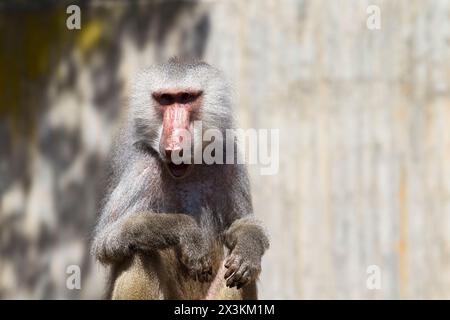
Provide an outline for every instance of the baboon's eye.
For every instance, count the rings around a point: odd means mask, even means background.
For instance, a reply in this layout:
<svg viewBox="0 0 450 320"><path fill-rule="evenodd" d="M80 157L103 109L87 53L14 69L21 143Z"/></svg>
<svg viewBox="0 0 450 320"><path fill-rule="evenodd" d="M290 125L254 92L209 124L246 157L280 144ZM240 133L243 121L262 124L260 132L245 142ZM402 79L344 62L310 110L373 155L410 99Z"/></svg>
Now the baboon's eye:
<svg viewBox="0 0 450 320"><path fill-rule="evenodd" d="M175 99L173 95L165 93L165 94L158 95L154 95L154 98L162 105L169 105L174 103Z"/></svg>
<svg viewBox="0 0 450 320"><path fill-rule="evenodd" d="M198 97L202 94L202 91L175 91L174 90L167 92L154 92L152 95L155 100L161 105L171 105L175 103L184 104L190 104L196 101Z"/></svg>
<svg viewBox="0 0 450 320"><path fill-rule="evenodd" d="M190 94L186 92L185 92L180 95L179 102L184 104L187 103L191 102L193 99L193 95Z"/></svg>

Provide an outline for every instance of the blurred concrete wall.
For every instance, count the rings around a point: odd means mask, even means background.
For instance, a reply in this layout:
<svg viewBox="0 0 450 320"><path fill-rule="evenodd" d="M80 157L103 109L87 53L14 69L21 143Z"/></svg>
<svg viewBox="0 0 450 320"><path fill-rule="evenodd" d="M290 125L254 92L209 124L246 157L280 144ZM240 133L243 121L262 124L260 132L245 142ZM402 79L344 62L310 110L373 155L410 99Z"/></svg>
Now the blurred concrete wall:
<svg viewBox="0 0 450 320"><path fill-rule="evenodd" d="M273 246L264 258L259 297L279 299L330 298L450 298L450 0L343 1L267 1L167 1L87 1L82 6L82 29L75 32L65 29L66 9L49 1L41 6L8 1L0 10L0 298L97 298L101 296L103 272L88 255L88 243L104 189L105 165L122 106L126 103L129 79L140 68L176 54L192 54L222 68L236 86L238 121L243 128L280 128L280 171L274 176L261 176L257 167L251 166L255 212L267 223ZM80 265L82 274L82 290L66 289L66 267L72 264ZM383 280L381 290L369 290L366 285L369 265L379 266ZM381 30L371 30L366 26L368 5L378 5L381 15Z"/></svg>

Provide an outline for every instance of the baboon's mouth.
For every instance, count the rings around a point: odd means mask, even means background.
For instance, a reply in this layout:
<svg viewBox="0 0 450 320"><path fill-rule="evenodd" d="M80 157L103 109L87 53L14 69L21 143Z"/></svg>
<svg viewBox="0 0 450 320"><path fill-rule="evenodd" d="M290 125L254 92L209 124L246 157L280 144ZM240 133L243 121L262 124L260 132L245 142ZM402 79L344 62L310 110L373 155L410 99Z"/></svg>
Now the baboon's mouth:
<svg viewBox="0 0 450 320"><path fill-rule="evenodd" d="M190 164L176 164L172 162L169 162L165 164L170 174L175 178L182 178L186 176L189 173L191 166Z"/></svg>

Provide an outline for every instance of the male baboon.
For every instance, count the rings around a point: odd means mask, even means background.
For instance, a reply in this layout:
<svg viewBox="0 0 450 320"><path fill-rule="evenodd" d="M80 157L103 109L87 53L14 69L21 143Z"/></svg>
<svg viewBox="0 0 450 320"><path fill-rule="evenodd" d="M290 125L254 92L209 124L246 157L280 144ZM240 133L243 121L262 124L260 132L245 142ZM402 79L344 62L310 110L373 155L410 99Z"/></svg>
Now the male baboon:
<svg viewBox="0 0 450 320"><path fill-rule="evenodd" d="M205 63L172 59L165 64L154 66L143 72L137 78L133 88L126 120L118 140L112 167L113 173L112 185L95 232L92 251L99 261L111 267L110 298L119 299L256 299L256 280L260 270L261 257L270 244L263 228L253 215L246 167L238 164L191 164L187 161L175 165L173 154L191 159L195 150L203 151L202 133L208 129L216 129L222 132L233 127L230 92L221 72ZM201 121L201 132L192 124L197 120Z"/></svg>

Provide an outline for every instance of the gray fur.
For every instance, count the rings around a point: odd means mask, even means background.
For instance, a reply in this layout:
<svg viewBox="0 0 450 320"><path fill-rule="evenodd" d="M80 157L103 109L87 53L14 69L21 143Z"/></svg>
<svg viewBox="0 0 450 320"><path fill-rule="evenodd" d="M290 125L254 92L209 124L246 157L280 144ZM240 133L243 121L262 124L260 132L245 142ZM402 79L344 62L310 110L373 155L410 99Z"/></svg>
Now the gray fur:
<svg viewBox="0 0 450 320"><path fill-rule="evenodd" d="M152 254L172 249L183 266L187 268L187 276L208 283L211 279L211 273L216 274L220 265L228 262L227 286L239 287L255 281L260 269L261 258L268 245L266 233L253 216L249 183L245 166L241 165L197 164L186 178L179 180L173 179L164 167L159 153L162 119L156 111L150 93L167 88L194 88L204 91L203 105L197 117L203 121L203 129L216 128L222 131L233 126L230 89L222 74L216 69L203 62L184 62L174 58L167 63L151 67L137 76L130 102L127 119L119 137L113 161L113 175L111 187L95 231L92 252L102 263L112 266L112 274L117 274L117 266L130 259L137 253ZM193 298L195 285L186 291L171 289L164 297ZM166 264L172 269L174 274L181 274L177 261L170 261ZM175 286L183 287L186 276L175 277ZM228 257L222 257L224 244L231 250ZM199 283L197 289L205 294L209 287Z"/></svg>

